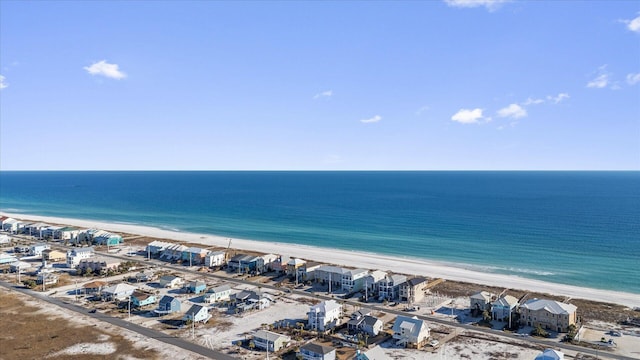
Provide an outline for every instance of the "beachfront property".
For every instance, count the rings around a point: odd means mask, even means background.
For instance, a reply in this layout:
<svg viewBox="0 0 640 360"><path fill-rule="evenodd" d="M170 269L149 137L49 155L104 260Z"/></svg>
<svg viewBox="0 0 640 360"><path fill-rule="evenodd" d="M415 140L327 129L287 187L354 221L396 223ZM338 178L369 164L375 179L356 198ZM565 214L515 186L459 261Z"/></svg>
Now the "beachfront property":
<svg viewBox="0 0 640 360"><path fill-rule="evenodd" d="M491 303L491 311L492 319L500 321L510 321L515 313L519 304L518 299L513 296L509 295L505 295Z"/></svg>
<svg viewBox="0 0 640 360"><path fill-rule="evenodd" d="M399 294L402 301L406 301L411 304L416 303L422 301L425 297L425 290L426 292L428 282L426 278L422 277L415 277L408 280L404 283L400 285L400 290Z"/></svg>
<svg viewBox="0 0 640 360"><path fill-rule="evenodd" d="M342 314L342 305L337 303L335 300L327 300L318 304L311 306L308 314L308 325L309 329L320 331L324 331L340 325Z"/></svg>
<svg viewBox="0 0 640 360"><path fill-rule="evenodd" d="M102 281L93 281L83 285L83 287L85 295L97 295L99 296L104 288L108 285L106 282Z"/></svg>
<svg viewBox="0 0 640 360"><path fill-rule="evenodd" d="M221 286L215 287L208 290L203 296L203 301L206 303L215 303L219 301L225 301L230 299L231 291L231 287L228 285L223 285Z"/></svg>
<svg viewBox="0 0 640 360"><path fill-rule="evenodd" d="M79 265L82 260L92 258L95 254L94 250L91 246L87 248L74 248L68 251L66 257L66 264L68 268L75 268Z"/></svg>
<svg viewBox="0 0 640 360"><path fill-rule="evenodd" d="M535 360L564 360L564 353L561 352L553 349L546 349L540 354L536 356Z"/></svg>
<svg viewBox="0 0 640 360"><path fill-rule="evenodd" d="M160 287L165 288L175 288L181 286L183 283L183 279L177 276L171 275L166 275L161 277L160 276L159 283Z"/></svg>
<svg viewBox="0 0 640 360"><path fill-rule="evenodd" d="M133 286L124 283L120 283L115 285L107 287L102 289L101 295L103 300L108 301L123 301L129 299L130 297L137 288Z"/></svg>
<svg viewBox="0 0 640 360"><path fill-rule="evenodd" d="M117 270L121 263L118 259L99 257L93 257L95 258L82 259L76 268L76 273L83 274L89 272L96 274L100 274L105 272Z"/></svg>
<svg viewBox="0 0 640 360"><path fill-rule="evenodd" d="M316 281L320 281L324 283L330 284L332 290L340 287L342 283L342 278L345 273L350 270L339 267L328 265L322 265L315 270L315 277Z"/></svg>
<svg viewBox="0 0 640 360"><path fill-rule="evenodd" d="M398 316L395 321L393 327L393 333L392 337L396 340L396 345L401 346L419 349L426 344L430 334L430 330L425 321L419 319L415 317Z"/></svg>
<svg viewBox="0 0 640 360"><path fill-rule="evenodd" d="M276 270L280 267L281 260L281 256L273 254L267 254L259 256L262 260L262 265L258 268L258 272L262 273L265 272Z"/></svg>
<svg viewBox="0 0 640 360"><path fill-rule="evenodd" d="M192 322L202 322L206 323L212 316L208 313L208 308L200 305L192 305L187 311L183 317L183 321L187 322L191 321Z"/></svg>
<svg viewBox="0 0 640 360"><path fill-rule="evenodd" d="M211 252L207 254L204 258L204 262L205 266L210 267L216 267L223 266L225 263L226 253L223 251L214 251L216 252Z"/></svg>
<svg viewBox="0 0 640 360"><path fill-rule="evenodd" d="M171 244L171 245L165 248L162 252L160 256L160 260L161 259L169 261L177 261L182 259L182 253L188 249L188 247L180 244Z"/></svg>
<svg viewBox="0 0 640 360"><path fill-rule="evenodd" d="M42 251L42 256L44 260L52 262L66 261L66 253L57 250L51 249L46 249Z"/></svg>
<svg viewBox="0 0 640 360"><path fill-rule="evenodd" d="M87 230L91 235L92 242L97 245L116 246L122 244L123 240L122 236L102 230L91 229Z"/></svg>
<svg viewBox="0 0 640 360"><path fill-rule="evenodd" d="M374 270L369 273L365 278L365 282L364 286L369 293L377 293L379 290L379 285L382 280L386 278L387 274L386 272L378 270Z"/></svg>
<svg viewBox="0 0 640 360"><path fill-rule="evenodd" d="M315 271L323 265L321 263L312 261L308 261L298 268L298 281L308 281L316 279L316 275Z"/></svg>
<svg viewBox="0 0 640 360"><path fill-rule="evenodd" d="M63 226L58 226L50 225L45 227L45 228L41 230L41 236L39 237L52 240L57 240L55 239L61 240L62 238L62 234L61 230L65 227Z"/></svg>
<svg viewBox="0 0 640 360"><path fill-rule="evenodd" d="M577 307L571 304L567 304L556 301L544 299L530 299L520 306L520 321L522 325L535 327L539 325L543 328L548 330L560 332L567 332L570 325L575 325L577 321L577 317L576 313Z"/></svg>
<svg viewBox="0 0 640 360"><path fill-rule="evenodd" d="M237 254L228 260L228 272L246 273L257 272L263 267L264 261L262 257L252 255L242 254Z"/></svg>
<svg viewBox="0 0 640 360"><path fill-rule="evenodd" d="M145 250L149 256L157 256L161 254L168 248L176 244L172 243L154 240L146 246Z"/></svg>
<svg viewBox="0 0 640 360"><path fill-rule="evenodd" d="M7 232L14 233L18 233L19 230L23 228L26 224L22 222L12 218L5 217L2 221L2 230Z"/></svg>
<svg viewBox="0 0 640 360"><path fill-rule="evenodd" d="M186 292L195 294L199 294L205 291L206 289L206 283L205 283L201 281L190 281L185 287Z"/></svg>
<svg viewBox="0 0 640 360"><path fill-rule="evenodd" d="M181 259L183 262L192 265L204 264L205 258L209 251L205 249L197 247L190 247L182 251Z"/></svg>
<svg viewBox="0 0 640 360"><path fill-rule="evenodd" d="M480 291L470 296L470 308L472 312L476 314L480 314L484 311L489 311L491 308L491 302L496 298L495 294L490 293L486 291Z"/></svg>
<svg viewBox="0 0 640 360"><path fill-rule="evenodd" d="M382 330L384 324L382 320L375 317L371 315L371 309L361 309L355 312L351 315L351 319L347 323L347 327L349 332L353 334L358 333L362 333L367 334L371 336L377 336Z"/></svg>
<svg viewBox="0 0 640 360"><path fill-rule="evenodd" d="M43 251L46 250L50 249L50 245L41 243L42 244L35 244L30 246L29 249L29 255L32 256L42 256Z"/></svg>
<svg viewBox="0 0 640 360"><path fill-rule="evenodd" d="M303 360L335 360L336 356L336 349L330 346L327 346L311 342L310 342L300 347L300 351L299 353Z"/></svg>
<svg viewBox="0 0 640 360"><path fill-rule="evenodd" d="M387 276L379 282L378 287L378 295L380 300L394 300L400 297L400 287L406 283L407 279L406 275L393 274Z"/></svg>
<svg viewBox="0 0 640 360"><path fill-rule="evenodd" d="M59 231L60 239L65 241L72 242L72 243L76 241L80 231L78 228L72 227L66 226L68 227L62 227L62 228L57 231Z"/></svg>
<svg viewBox="0 0 640 360"><path fill-rule="evenodd" d="M287 346L291 339L289 336L284 335L269 331L263 330L258 330L253 336L253 341L256 348L263 349L272 352L278 351Z"/></svg>
<svg viewBox="0 0 640 360"><path fill-rule="evenodd" d="M130 298L132 306L137 307L141 307L151 305L156 303L157 299L155 295L136 290L131 294Z"/></svg>
<svg viewBox="0 0 640 360"><path fill-rule="evenodd" d="M362 269L356 269L352 270L349 270L343 273L342 276L341 285L342 289L348 292L356 292L364 289L365 279L368 274L369 274L368 270Z"/></svg>
<svg viewBox="0 0 640 360"><path fill-rule="evenodd" d="M178 299L168 295L164 295L160 300L157 308L153 311L159 315L164 315L182 311L181 310L181 304Z"/></svg>
<svg viewBox="0 0 640 360"><path fill-rule="evenodd" d="M58 275L55 274L47 271L41 271L37 276L36 280L36 284L52 285L57 284L57 283L59 279Z"/></svg>
<svg viewBox="0 0 640 360"><path fill-rule="evenodd" d="M291 258L286 264L286 274L291 277L296 277L297 274L299 279L299 276L298 270L301 268L306 264L306 261L301 259L295 258Z"/></svg>

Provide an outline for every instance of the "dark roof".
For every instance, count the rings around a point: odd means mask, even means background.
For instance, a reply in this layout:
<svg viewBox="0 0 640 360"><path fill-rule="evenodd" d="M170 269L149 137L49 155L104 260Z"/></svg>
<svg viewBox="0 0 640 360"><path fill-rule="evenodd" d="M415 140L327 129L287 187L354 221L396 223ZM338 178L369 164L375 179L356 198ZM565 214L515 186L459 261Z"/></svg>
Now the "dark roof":
<svg viewBox="0 0 640 360"><path fill-rule="evenodd" d="M153 295L139 291L135 291L132 293L132 297L134 297L138 299L139 300L143 300L147 299Z"/></svg>
<svg viewBox="0 0 640 360"><path fill-rule="evenodd" d="M375 324L379 319L375 317L367 315L367 316L364 317L364 323L371 326L375 325Z"/></svg>
<svg viewBox="0 0 640 360"><path fill-rule="evenodd" d="M192 305L189 309L185 314L188 315L192 315L192 316L200 312L204 307L200 305Z"/></svg>
<svg viewBox="0 0 640 360"><path fill-rule="evenodd" d="M406 281L410 284L408 285L414 286L418 285L422 283L427 282L427 279L423 277L416 277Z"/></svg>
<svg viewBox="0 0 640 360"><path fill-rule="evenodd" d="M327 354L335 350L335 348L314 343L308 343L304 345L301 348L313 353L326 355Z"/></svg>
<svg viewBox="0 0 640 360"><path fill-rule="evenodd" d="M172 296L166 295L162 297L160 301L160 304L173 302L174 300L178 300Z"/></svg>

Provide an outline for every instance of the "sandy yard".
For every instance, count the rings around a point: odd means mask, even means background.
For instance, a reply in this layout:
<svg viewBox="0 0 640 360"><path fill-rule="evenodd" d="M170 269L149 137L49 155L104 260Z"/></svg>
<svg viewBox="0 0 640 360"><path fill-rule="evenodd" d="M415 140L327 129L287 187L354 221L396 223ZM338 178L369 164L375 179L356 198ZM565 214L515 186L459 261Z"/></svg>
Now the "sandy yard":
<svg viewBox="0 0 640 360"><path fill-rule="evenodd" d="M8 290L0 287L0 312L9 318L5 319L0 337L0 359L4 360L21 359L102 359L106 357L114 359L191 359L205 359L203 357L153 339L146 338L136 333L112 326L87 316L51 305L25 295Z"/></svg>

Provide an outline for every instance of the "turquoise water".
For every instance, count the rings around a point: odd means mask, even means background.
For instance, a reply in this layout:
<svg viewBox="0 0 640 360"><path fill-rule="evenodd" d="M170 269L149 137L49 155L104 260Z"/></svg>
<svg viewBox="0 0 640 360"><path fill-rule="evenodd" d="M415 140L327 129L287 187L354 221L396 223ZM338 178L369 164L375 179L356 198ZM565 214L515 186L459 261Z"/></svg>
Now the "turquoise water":
<svg viewBox="0 0 640 360"><path fill-rule="evenodd" d="M185 232L204 233L229 237L321 246L443 261L482 271L522 276L552 282L612 290L640 293L640 199L640 172L1 172L0 177L0 210L8 212L137 224Z"/></svg>

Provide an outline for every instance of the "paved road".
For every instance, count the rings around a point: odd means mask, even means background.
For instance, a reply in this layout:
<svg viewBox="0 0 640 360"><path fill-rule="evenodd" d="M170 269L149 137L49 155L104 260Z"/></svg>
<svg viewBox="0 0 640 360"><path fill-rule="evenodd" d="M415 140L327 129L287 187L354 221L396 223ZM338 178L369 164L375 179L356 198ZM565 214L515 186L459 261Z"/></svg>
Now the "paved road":
<svg viewBox="0 0 640 360"><path fill-rule="evenodd" d="M225 360L232 360L237 359L233 357L215 350L209 349L182 339L165 334L161 332L137 325L121 319L113 317L100 313L88 313L87 309L82 307L23 288L14 285L0 280L0 286L28 295L49 303L108 323L128 330L136 332L146 337L155 339L162 342L179 347L192 352L212 359Z"/></svg>

